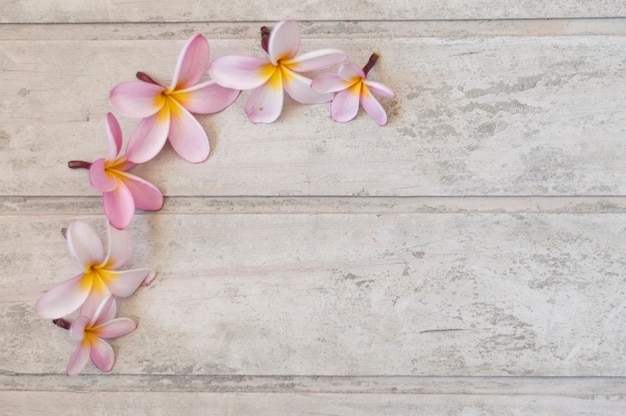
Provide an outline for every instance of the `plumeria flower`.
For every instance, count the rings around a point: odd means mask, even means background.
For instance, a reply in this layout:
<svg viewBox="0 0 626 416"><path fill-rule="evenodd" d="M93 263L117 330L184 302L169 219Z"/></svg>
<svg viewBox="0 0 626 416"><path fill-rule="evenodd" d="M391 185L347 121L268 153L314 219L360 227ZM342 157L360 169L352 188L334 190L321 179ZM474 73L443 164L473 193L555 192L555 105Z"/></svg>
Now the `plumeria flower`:
<svg viewBox="0 0 626 416"><path fill-rule="evenodd" d="M81 161L69 161L68 166L72 168L89 168L90 185L103 193L103 200L104 210L111 224L118 229L125 229L131 222L136 208L153 211L161 209L163 202L163 197L161 193L154 185L143 179L126 171L134 167L135 163L129 162L125 156L120 156L122 144L122 135L120 125L113 114L108 113L106 117L106 127L109 151L108 157L100 159L92 163Z"/></svg>
<svg viewBox="0 0 626 416"><path fill-rule="evenodd" d="M111 370L115 361L113 348L104 340L129 334L137 328L137 324L129 318L116 318L116 304L113 296L104 299L93 314L84 315L82 308L80 315L69 327L70 336L78 345L69 361L66 372L69 377L82 372L90 357L96 367L103 371L107 372Z"/></svg>
<svg viewBox="0 0 626 416"><path fill-rule="evenodd" d="M395 98L395 93L388 87L378 82L367 80L368 71L374 66L378 58L378 54L372 54L366 66L362 69L351 63L346 63L339 67L338 74L323 74L316 77L312 83L312 88L322 93L338 92L331 103L331 113L334 120L340 122L346 122L352 120L356 115L360 105L367 112L378 125L386 125L387 117L385 110L372 94L372 92L387 97Z"/></svg>
<svg viewBox="0 0 626 416"><path fill-rule="evenodd" d="M38 300L35 307L36 313L44 319L56 319L70 314L82 306L83 313L88 314L94 311L103 300L113 295L120 297L127 297L134 293L142 283L147 284L155 277L155 271L148 268L141 268L123 271L117 270L129 260L132 254L132 244L128 232L108 226L109 246L106 256L101 240L93 229L86 223L80 220L74 220L67 229L66 234L69 250L77 259L83 268L83 272L44 293Z"/></svg>
<svg viewBox="0 0 626 416"><path fill-rule="evenodd" d="M168 138L175 151L185 160L196 163L206 160L210 151L210 146L204 129L191 113L210 114L222 111L234 102L240 91L222 87L211 80L199 82L208 69L210 48L208 42L204 36L196 34L187 41L180 54L171 84L167 87L161 85L142 72L136 74L139 81L124 82L114 87L110 94L111 105L124 116L143 119L132 134L126 152L126 158L135 163L143 163L155 157L163 147Z"/></svg>
<svg viewBox="0 0 626 416"><path fill-rule="evenodd" d="M245 106L245 111L252 123L269 123L275 121L283 110L283 90L297 102L305 104L312 104L328 102L332 99L332 94L320 94L310 87L311 80L298 73L324 69L345 61L347 57L345 53L336 49L327 49L310 52L297 56L300 47L301 33L296 21L283 21L278 23L270 35L268 28L262 27L262 46L269 56L265 58L232 55L218 58L209 66L209 74L220 85L241 90L254 89Z"/></svg>

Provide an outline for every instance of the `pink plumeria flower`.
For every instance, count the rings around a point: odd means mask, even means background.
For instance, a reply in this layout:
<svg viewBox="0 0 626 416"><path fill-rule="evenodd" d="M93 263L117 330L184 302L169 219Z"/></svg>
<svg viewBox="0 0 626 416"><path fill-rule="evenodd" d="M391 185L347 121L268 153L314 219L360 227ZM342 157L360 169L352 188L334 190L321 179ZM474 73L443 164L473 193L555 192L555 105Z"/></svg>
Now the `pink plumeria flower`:
<svg viewBox="0 0 626 416"><path fill-rule="evenodd" d="M209 75L222 86L241 90L254 89L245 106L245 111L252 123L269 123L275 121L282 112L283 102L283 90L297 102L305 104L312 104L328 102L332 99L332 94L320 94L310 87L311 80L298 73L327 68L345 61L347 57L345 53L336 49L327 49L310 52L297 56L300 46L301 35L298 23L294 21L283 21L278 23L270 35L267 28L262 28L262 46L268 54L267 58L232 55L218 58L209 66Z"/></svg>
<svg viewBox="0 0 626 416"><path fill-rule="evenodd" d="M208 159L210 146L204 129L191 113L208 114L219 112L231 105L239 95L240 91L222 87L211 80L200 82L209 65L209 43L203 35L196 34L187 41L180 54L172 81L169 87L162 86L142 72L137 73L138 81L125 82L114 87L110 94L111 105L124 116L143 119L132 134L126 152L127 159L135 163L143 163L155 157L163 147L168 138L174 150L184 159L193 163L198 163Z"/></svg>
<svg viewBox="0 0 626 416"><path fill-rule="evenodd" d="M132 244L127 231L108 226L109 242L109 247L106 255L101 241L96 232L86 223L80 220L74 220L67 229L66 234L69 250L77 259L83 268L83 272L44 293L38 300L35 307L37 315L46 319L56 319L70 314L82 306L82 311L93 312L104 299L114 295L120 297L127 297L134 293L142 283L147 284L155 277L155 271L148 268L141 268L123 271L117 270L129 260L132 254Z"/></svg>
<svg viewBox="0 0 626 416"><path fill-rule="evenodd" d="M81 308L81 314L69 327L70 337L79 344L69 360L66 372L68 376L76 375L82 371L90 358L96 367L105 372L111 371L115 361L113 348L104 340L129 334L137 328L137 324L129 318L116 318L116 304L113 297L109 297L100 304L93 314L85 315Z"/></svg>
<svg viewBox="0 0 626 416"><path fill-rule="evenodd" d="M99 159L92 163L81 161L69 161L68 166L72 168L89 168L90 185L103 193L103 200L104 210L111 224L118 229L125 229L132 221L136 208L153 211L161 209L163 202L163 197L160 191L151 183L137 176L126 172L135 166L135 163L129 162L125 156L120 156L122 144L122 135L120 126L114 115L109 112L106 117L106 127L109 150L108 158Z"/></svg>
<svg viewBox="0 0 626 416"><path fill-rule="evenodd" d="M363 69L351 63L345 63L339 69L337 74L323 74L316 77L312 83L312 88L322 93L338 92L331 103L331 114L334 120L340 122L346 122L352 120L358 112L360 105L378 125L384 125L388 122L385 110L372 94L373 92L386 97L395 98L395 93L388 87L378 82L372 81L367 79L368 72L373 66L378 58L378 54L372 54L368 63Z"/></svg>

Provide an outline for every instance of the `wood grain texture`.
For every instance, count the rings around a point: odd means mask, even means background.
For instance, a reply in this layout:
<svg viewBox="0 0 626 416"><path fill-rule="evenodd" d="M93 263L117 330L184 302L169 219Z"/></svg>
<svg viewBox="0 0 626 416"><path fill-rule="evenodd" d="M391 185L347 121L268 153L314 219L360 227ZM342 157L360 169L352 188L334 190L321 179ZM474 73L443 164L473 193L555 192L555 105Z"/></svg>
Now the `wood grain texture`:
<svg viewBox="0 0 626 416"><path fill-rule="evenodd" d="M156 160L136 170L171 196L204 195L373 195L396 196L419 195L624 195L626 191L626 146L622 146L626 130L626 87L621 78L626 68L626 43L623 36L433 38L413 37L390 38L371 33L366 37L344 39L339 32L332 45L344 49L357 62L365 61L372 50L380 51L383 57L371 75L396 89L398 100L382 99L391 119L388 125L380 129L363 112L349 124L332 123L327 105L302 106L288 100L280 120L270 125L251 125L244 115L243 106L250 92L243 92L236 104L220 114L199 118L209 134L213 151L208 162L194 167L178 159L169 148ZM110 108L106 98L111 87L130 78L140 68L167 82L183 40L102 40L4 41L1 49L2 83L7 85L5 103L0 114L0 146L8 156L0 166L0 194L5 195L79 195L91 193L85 172L69 171L65 165L69 158L95 160L107 152L102 119ZM214 57L230 53L259 54L258 41L236 36L212 41ZM329 46L330 41L312 36L303 41L305 51ZM125 136L129 136L137 121L124 119ZM49 173L43 179L31 166Z"/></svg>
<svg viewBox="0 0 626 416"><path fill-rule="evenodd" d="M123 314L139 320L140 329L114 344L119 350L116 374L182 374L453 375L618 376L625 373L620 359L626 345L623 328L625 254L623 240L626 224L621 214L286 214L179 215L174 214L139 217L130 229L137 244L133 265L154 267L160 273L153 284L119 306ZM3 372L63 374L65 364L49 357L69 357L73 344L62 330L34 316L32 308L39 293L78 271L58 230L71 220L70 214L47 219L25 216L2 216L3 252L0 297L5 332L12 335L0 355ZM102 216L85 217L95 225L102 222Z"/></svg>
<svg viewBox="0 0 626 416"><path fill-rule="evenodd" d="M288 18L298 20L434 20L475 19L577 18L584 17L626 17L626 8L622 0L610 0L589 2L582 0L560 0L547 3L537 0L523 0L512 2L489 0L468 1L448 0L441 1L433 0L399 0L383 1L377 0L367 1L349 0L339 3L327 0L313 1L265 2L261 4L242 0L230 1L217 1L183 0L173 3L165 3L154 0L140 0L129 2L110 0L100 1L87 7L79 0L2 0L0 12L0 23L127 22L267 21L273 21Z"/></svg>

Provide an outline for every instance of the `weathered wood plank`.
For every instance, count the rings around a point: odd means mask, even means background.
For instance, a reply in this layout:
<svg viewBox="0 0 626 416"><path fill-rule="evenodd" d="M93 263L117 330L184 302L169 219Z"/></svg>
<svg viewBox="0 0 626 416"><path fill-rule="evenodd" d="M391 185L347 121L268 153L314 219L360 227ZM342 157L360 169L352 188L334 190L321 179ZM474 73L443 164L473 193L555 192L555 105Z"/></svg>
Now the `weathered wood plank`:
<svg viewBox="0 0 626 416"><path fill-rule="evenodd" d="M624 322L625 216L615 214L392 214L311 214L155 215L138 217L130 229L137 244L133 265L154 267L160 273L153 284L119 306L123 314L138 319L139 331L113 343L118 352L115 374L448 375L620 376L626 373L622 358L626 344ZM40 292L77 272L58 230L75 217L69 213L52 217L2 216L2 273L0 277L0 312L4 333L11 334L0 354L3 372L62 374L73 344L62 330L34 316L33 305ZM93 223L102 223L102 216L85 217Z"/></svg>
<svg viewBox="0 0 626 416"><path fill-rule="evenodd" d="M121 2L113 0L103 0L86 7L83 2L76 0L3 0L0 11L0 23L128 22L187 22L210 21L273 21L286 18L301 20L420 20L550 18L626 17L626 8L621 0L594 2L579 0L560 0L547 3L537 0L505 1L487 0L469 1L447 0L425 0L415 1L399 0L377 1L365 3L355 0L345 0L340 3L329 1L267 2L262 5L241 0L231 1L211 1L183 0L173 3L165 3L154 0L141 0L130 2Z"/></svg>
<svg viewBox="0 0 626 416"><path fill-rule="evenodd" d="M260 416L291 415L343 415L347 416L434 415L450 414L507 416L512 415L548 415L565 414L575 416L612 416L626 412L626 403L621 397L568 397L539 395L535 396L480 396L468 394L452 395L403 395L397 394L379 395L339 394L219 393L170 393L166 392L150 393L98 392L85 394L68 392L0 392L0 406L11 414L29 415L84 415L87 408L90 415L208 415L231 416L251 415Z"/></svg>
<svg viewBox="0 0 626 416"><path fill-rule="evenodd" d="M366 38L334 39L332 45L345 49L355 61L365 61L373 49L383 54L372 75L396 89L399 99L383 101L390 115L389 125L379 129L364 113L348 125L331 122L326 105L301 106L289 101L279 121L268 126L251 125L242 111L249 92L244 92L235 105L217 116L202 117L214 150L207 163L192 167L167 151L155 162L139 167L137 171L160 186L166 195L513 195L626 195L626 146L622 145L626 130L626 86L621 78L626 68L626 44L623 37L496 37L465 39L419 38L379 38L373 33ZM70 171L65 165L68 159L96 159L106 153L102 119L109 108L107 98L110 87L131 77L138 68L167 80L183 40L128 41L103 39L94 41L5 41L0 45L1 82L6 85L4 103L0 113L0 146L5 156L0 165L0 195L92 195L85 172ZM235 38L212 41L214 57L231 52L258 54L257 40ZM328 39L306 38L304 51L329 46ZM124 120L127 137L136 121Z"/></svg>

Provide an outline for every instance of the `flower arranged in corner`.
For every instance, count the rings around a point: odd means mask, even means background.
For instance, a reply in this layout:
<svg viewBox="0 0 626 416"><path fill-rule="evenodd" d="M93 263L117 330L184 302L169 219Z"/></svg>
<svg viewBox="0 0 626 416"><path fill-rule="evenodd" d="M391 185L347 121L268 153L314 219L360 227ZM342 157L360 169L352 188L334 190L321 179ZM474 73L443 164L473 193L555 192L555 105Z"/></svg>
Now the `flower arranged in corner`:
<svg viewBox="0 0 626 416"><path fill-rule="evenodd" d="M96 367L105 372L111 371L115 361L114 349L104 340L129 334L137 328L137 324L129 318L116 318L116 303L113 297L108 297L103 300L93 313L84 314L82 308L80 315L71 324L62 319L56 320L55 324L69 330L70 337L78 344L69 361L66 371L67 376L76 375L82 371L90 358Z"/></svg>
<svg viewBox="0 0 626 416"><path fill-rule="evenodd" d="M132 221L136 208L154 211L161 209L163 202L163 195L153 184L135 175L125 172L135 166L135 163L129 162L125 156L120 156L122 144L122 135L120 125L113 114L108 113L106 117L106 129L109 148L108 157L99 159L92 163L80 161L69 161L68 166L72 168L89 168L89 178L91 186L103 193L103 202L105 214L113 226L119 229L125 229Z"/></svg>
<svg viewBox="0 0 626 416"><path fill-rule="evenodd" d="M86 223L80 220L74 220L67 229L66 234L69 250L77 259L83 268L81 273L44 293L38 300L35 307L36 313L41 317L47 319L54 319L65 317L81 307L81 314L91 316L100 304L110 296L127 297L134 293L142 283L147 284L155 277L155 271L148 268L140 268L122 271L118 269L130 259L132 252L132 244L128 232L108 226L109 242L109 248L106 255L101 241L96 232Z"/></svg>
<svg viewBox="0 0 626 416"><path fill-rule="evenodd" d="M346 63L339 67L338 74L323 74L316 77L312 83L312 88L321 93L330 93L337 92L331 104L331 114L334 120L340 122L346 122L351 120L356 116L360 105L380 127L388 122L385 110L372 94L373 92L386 97L395 98L395 93L388 87L378 82L367 80L367 75L378 59L378 55L373 53L363 69L351 63Z"/></svg>
<svg viewBox="0 0 626 416"><path fill-rule="evenodd" d="M184 159L193 163L198 163L207 159L210 152L210 146L204 129L191 113L202 114L211 114L221 111L231 105L239 95L240 91L218 85L212 80L200 82L209 65L209 43L203 35L196 34L187 41L180 54L172 81L169 87L162 86L143 72L137 72L138 81L131 81L122 83L113 88L109 97L111 105L124 116L143 119L132 134L126 152L126 158L135 163L143 163L155 157L163 147L168 139L174 150Z"/></svg>
<svg viewBox="0 0 626 416"><path fill-rule="evenodd" d="M332 99L332 94L315 92L310 86L312 81L299 73L324 69L345 61L347 57L345 53L337 49L326 49L310 52L297 56L300 47L301 35L298 23L294 21L283 21L278 23L271 33L266 27L261 28L262 36L262 47L269 54L267 58L234 55L217 58L209 67L209 75L220 85L241 90L254 89L244 108L250 121L254 123L270 123L276 120L282 112L283 102L283 90L297 102L305 104L325 103Z"/></svg>

